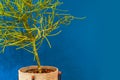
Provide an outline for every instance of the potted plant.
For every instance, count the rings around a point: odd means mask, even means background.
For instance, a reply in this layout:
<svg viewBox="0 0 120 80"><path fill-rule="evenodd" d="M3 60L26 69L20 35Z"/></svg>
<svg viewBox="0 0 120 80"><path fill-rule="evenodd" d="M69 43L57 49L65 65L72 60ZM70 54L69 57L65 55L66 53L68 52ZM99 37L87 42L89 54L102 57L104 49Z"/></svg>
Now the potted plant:
<svg viewBox="0 0 120 80"><path fill-rule="evenodd" d="M45 40L47 41L50 48L51 48L51 45L47 37L49 36L53 36L57 35L61 33L61 31L58 32L54 34L52 34L52 32L59 28L62 24L64 25L68 24L66 25L70 24L71 21L75 19L81 19L83 18L78 18L66 13L66 10L64 10L58 9L58 5L59 6L63 3L58 0L0 0L0 40L1 52L4 53L6 47L9 46L14 46L18 47L16 48L17 50L22 49L24 49L29 52L33 54L37 63L37 66L30 66L22 68L19 71L19 80L58 80L58 70L56 67L48 66L41 66L40 61L40 59L38 55L38 51L43 42L43 40Z"/></svg>

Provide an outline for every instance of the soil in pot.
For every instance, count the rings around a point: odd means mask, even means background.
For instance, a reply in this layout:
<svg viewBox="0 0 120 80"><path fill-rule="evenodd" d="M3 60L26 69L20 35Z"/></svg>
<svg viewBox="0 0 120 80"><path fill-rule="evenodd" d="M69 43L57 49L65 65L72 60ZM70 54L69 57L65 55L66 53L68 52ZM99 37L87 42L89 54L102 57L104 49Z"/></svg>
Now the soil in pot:
<svg viewBox="0 0 120 80"><path fill-rule="evenodd" d="M50 69L43 69L45 68L41 69L41 73L47 73L54 72L56 70ZM36 67L36 69L31 69L24 71L27 73L39 73L39 71Z"/></svg>

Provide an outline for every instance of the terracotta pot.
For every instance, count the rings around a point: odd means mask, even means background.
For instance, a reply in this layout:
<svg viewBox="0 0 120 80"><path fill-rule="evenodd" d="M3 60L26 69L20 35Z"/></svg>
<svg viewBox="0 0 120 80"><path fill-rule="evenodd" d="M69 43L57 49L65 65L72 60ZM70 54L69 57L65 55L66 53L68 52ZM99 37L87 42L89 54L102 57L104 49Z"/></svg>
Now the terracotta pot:
<svg viewBox="0 0 120 80"><path fill-rule="evenodd" d="M45 68L50 69L56 70L54 72L46 73L28 73L25 71L31 69L35 69L38 67L36 66L27 66L29 67L24 67L20 69L19 68L18 74L19 72L19 80L58 80L58 68L51 66L42 66L42 68L47 69Z"/></svg>

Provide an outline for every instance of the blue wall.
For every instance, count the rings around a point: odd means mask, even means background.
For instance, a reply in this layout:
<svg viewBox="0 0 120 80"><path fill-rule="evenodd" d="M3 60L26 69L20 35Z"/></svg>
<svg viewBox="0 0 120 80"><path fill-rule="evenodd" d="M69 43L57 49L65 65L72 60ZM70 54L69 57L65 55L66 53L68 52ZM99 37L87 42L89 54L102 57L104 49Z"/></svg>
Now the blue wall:
<svg viewBox="0 0 120 80"><path fill-rule="evenodd" d="M71 25L68 27L63 27L63 32L59 35L55 37L49 37L50 40L52 45L52 49L49 48L46 43L42 46L41 50L39 51L42 65L52 65L57 67L63 72L62 76L62 80L120 80L120 35L120 1L118 0L63 0L64 4L62 6L63 9L67 9L70 10L70 13L78 17L87 16L87 19L86 19L82 21L73 21ZM33 55L22 50L16 51L14 47L10 48L8 47L5 54L0 54L0 80L17 80L17 70L22 67L25 66L37 64L33 61Z"/></svg>

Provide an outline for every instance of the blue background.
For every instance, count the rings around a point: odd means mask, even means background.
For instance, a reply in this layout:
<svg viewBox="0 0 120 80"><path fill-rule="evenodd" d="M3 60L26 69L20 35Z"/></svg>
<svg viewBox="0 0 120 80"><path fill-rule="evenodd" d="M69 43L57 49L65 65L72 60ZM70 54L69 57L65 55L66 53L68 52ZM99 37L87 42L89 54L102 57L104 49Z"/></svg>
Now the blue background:
<svg viewBox="0 0 120 80"><path fill-rule="evenodd" d="M72 23L69 27L62 27L63 32L59 35L54 37L49 37L50 41L51 41L52 47L51 49L48 47L46 42L44 42L44 44L39 52L41 60L42 65L52 65L58 67L62 72L62 80L120 80L120 1L118 0L63 0L64 4L62 5L62 9L68 9L70 13L78 17L87 16L87 19L80 21L75 20ZM0 80L17 80L17 70L22 67L25 66L37 64L33 60L33 55L27 52L22 50L17 51L16 52L15 47L10 48L9 46L6 50L5 54L0 54Z"/></svg>

